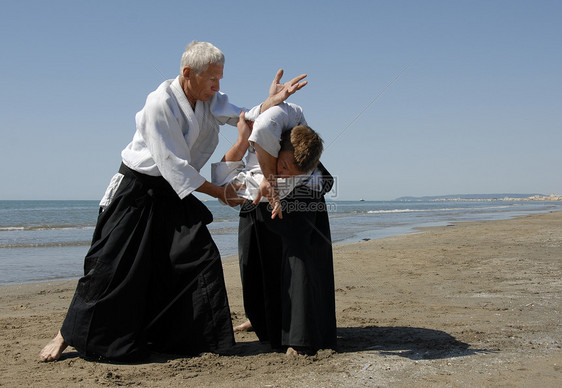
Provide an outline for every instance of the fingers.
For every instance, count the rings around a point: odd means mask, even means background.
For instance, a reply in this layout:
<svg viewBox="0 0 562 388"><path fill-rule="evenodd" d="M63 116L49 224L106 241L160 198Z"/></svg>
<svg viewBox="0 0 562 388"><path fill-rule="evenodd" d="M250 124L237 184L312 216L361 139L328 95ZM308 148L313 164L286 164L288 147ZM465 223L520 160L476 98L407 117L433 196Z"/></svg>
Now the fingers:
<svg viewBox="0 0 562 388"><path fill-rule="evenodd" d="M283 69L279 69L277 72L273 82L275 84L279 84L284 72L284 70Z"/></svg>
<svg viewBox="0 0 562 388"><path fill-rule="evenodd" d="M273 206L271 219L275 219L276 216L280 219L284 218L283 217L282 212L282 208L279 200L276 200Z"/></svg>
<svg viewBox="0 0 562 388"><path fill-rule="evenodd" d="M301 89L308 84L308 81L299 82L307 76L306 74L301 74L301 75L294 78L286 84L289 86L287 90L289 94L292 94Z"/></svg>
<svg viewBox="0 0 562 388"><path fill-rule="evenodd" d="M245 122L245 111L244 113L243 109L239 115L238 125L239 124L241 124Z"/></svg>
<svg viewBox="0 0 562 388"><path fill-rule="evenodd" d="M306 85L309 82L305 81L302 83L298 83L302 80L307 77L307 74L302 74L298 76L286 83L291 87L298 86L299 89ZM280 84L281 79L284 73L284 69L279 69L274 79L273 84Z"/></svg>
<svg viewBox="0 0 562 388"><path fill-rule="evenodd" d="M224 186L223 185L224 190L223 194L222 199L228 206L234 207L241 204L245 202L245 199L238 196L237 191L243 185L236 183L230 183Z"/></svg>
<svg viewBox="0 0 562 388"><path fill-rule="evenodd" d="M224 200L227 205L231 207L234 207L241 204L245 202L245 199L237 196L236 194L232 195L225 195L225 196Z"/></svg>
<svg viewBox="0 0 562 388"><path fill-rule="evenodd" d="M236 197L238 198L229 199L227 202L228 206L233 207L243 204L246 200L244 198Z"/></svg>
<svg viewBox="0 0 562 388"><path fill-rule="evenodd" d="M225 196L224 199L225 203L229 206L232 207L236 206L241 203L239 202L240 198L239 197Z"/></svg>
<svg viewBox="0 0 562 388"><path fill-rule="evenodd" d="M260 194L259 190L254 201L253 202L254 205L258 205L259 204L262 197L261 192Z"/></svg>
<svg viewBox="0 0 562 388"><path fill-rule="evenodd" d="M278 197L276 198L268 198L269 203L272 209L272 212L271 219L275 219L276 216L280 219L284 218L283 217L282 212L282 207L279 199ZM253 202L254 205L259 205L260 201L263 196L260 192L258 192L256 198Z"/></svg>
<svg viewBox="0 0 562 388"><path fill-rule="evenodd" d="M306 77L307 77L307 74L302 74L294 78L290 81L290 85L293 85L299 82ZM304 85L306 85L307 81L304 81Z"/></svg>
<svg viewBox="0 0 562 388"><path fill-rule="evenodd" d="M298 84L292 85L289 87L288 91L291 95L292 94L301 89L305 86L306 86L308 82L306 81L303 82Z"/></svg>
<svg viewBox="0 0 562 388"><path fill-rule="evenodd" d="M230 183L230 184L236 192L237 191L241 189L245 189L246 188L245 184L241 183Z"/></svg>

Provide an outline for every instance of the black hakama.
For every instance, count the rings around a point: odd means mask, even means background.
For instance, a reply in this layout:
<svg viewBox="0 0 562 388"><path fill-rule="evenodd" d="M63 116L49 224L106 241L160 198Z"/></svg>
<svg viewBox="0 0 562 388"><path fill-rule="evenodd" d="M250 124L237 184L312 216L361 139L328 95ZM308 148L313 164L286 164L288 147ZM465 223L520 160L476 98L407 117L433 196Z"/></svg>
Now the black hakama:
<svg viewBox="0 0 562 388"><path fill-rule="evenodd" d="M315 192L304 186L299 186L287 197L281 201L283 209L283 219L271 219L271 212L266 203L255 206L249 203L243 206L240 213L239 234L239 251L245 313L260 340L269 342L274 349L285 346L317 348L335 348L336 337L335 298L332 249L328 215L323 194L331 188L332 183L331 176L324 170L329 183L322 192Z"/></svg>
<svg viewBox="0 0 562 388"><path fill-rule="evenodd" d="M212 351L235 344L219 252L206 226L212 219L212 214L193 194L181 200L162 177L153 177L138 173L122 165L120 170L124 177L111 203L99 216L90 249L85 258L84 276L79 280L76 291L61 329L61 333L66 342L77 350L82 357L115 360L132 360L146 355L149 350L181 354L196 354L202 351Z"/></svg>

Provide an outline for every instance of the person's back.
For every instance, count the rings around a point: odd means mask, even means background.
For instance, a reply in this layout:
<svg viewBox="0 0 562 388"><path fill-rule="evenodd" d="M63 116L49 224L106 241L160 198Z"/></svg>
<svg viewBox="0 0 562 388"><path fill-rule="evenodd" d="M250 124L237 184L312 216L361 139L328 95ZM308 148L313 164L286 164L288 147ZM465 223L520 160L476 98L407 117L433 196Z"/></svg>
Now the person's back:
<svg viewBox="0 0 562 388"><path fill-rule="evenodd" d="M246 125L243 120L239 121L239 138L233 148L245 144L248 150L244 162L238 158L232 159L227 157L228 152L220 163L212 163L212 182L220 186L233 185L239 188L237 192L239 196L251 200L255 200L263 175L256 154L252 146L247 147L248 144L256 143L269 153L277 157L277 182L280 198L287 196L296 186L304 184L310 181L311 175L318 174L316 170L323 148L321 137L312 129L307 126L301 107L290 103L283 103L266 111L258 116L253 125L252 131L240 129L241 125ZM268 200L262 198L262 203ZM237 155L242 153L238 150Z"/></svg>

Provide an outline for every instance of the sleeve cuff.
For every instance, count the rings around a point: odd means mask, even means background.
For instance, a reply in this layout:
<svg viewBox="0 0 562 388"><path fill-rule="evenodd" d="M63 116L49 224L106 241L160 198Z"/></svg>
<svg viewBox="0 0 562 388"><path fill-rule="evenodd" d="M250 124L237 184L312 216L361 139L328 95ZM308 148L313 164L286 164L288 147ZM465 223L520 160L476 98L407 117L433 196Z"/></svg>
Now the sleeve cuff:
<svg viewBox="0 0 562 388"><path fill-rule="evenodd" d="M227 162L219 162L211 164L211 179L212 183L216 185L221 186L229 182L236 177L238 173L242 171L245 165L243 161L229 161Z"/></svg>

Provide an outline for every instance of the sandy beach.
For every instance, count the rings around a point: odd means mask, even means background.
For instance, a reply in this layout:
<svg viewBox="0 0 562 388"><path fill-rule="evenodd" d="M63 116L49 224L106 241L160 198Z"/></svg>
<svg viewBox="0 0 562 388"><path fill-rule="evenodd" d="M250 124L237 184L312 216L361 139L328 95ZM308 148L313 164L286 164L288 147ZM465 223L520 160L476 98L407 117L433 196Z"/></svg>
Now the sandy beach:
<svg viewBox="0 0 562 388"><path fill-rule="evenodd" d="M0 287L0 387L63 387L130 386L153 387L422 387L557 387L562 385L562 327L560 322L562 302L562 211L499 221L473 222L423 229L411 234L338 246L334 246L338 335L338 349L322 350L317 355L289 358L281 353L273 353L259 343L253 332L236 334L237 345L221 354L205 354L192 358L182 358L158 353L142 364L113 364L89 362L79 358L71 347L57 363L38 362L38 352L57 332L73 294L76 280L7 286ZM231 257L223 260L234 325L244 321L237 258Z"/></svg>

